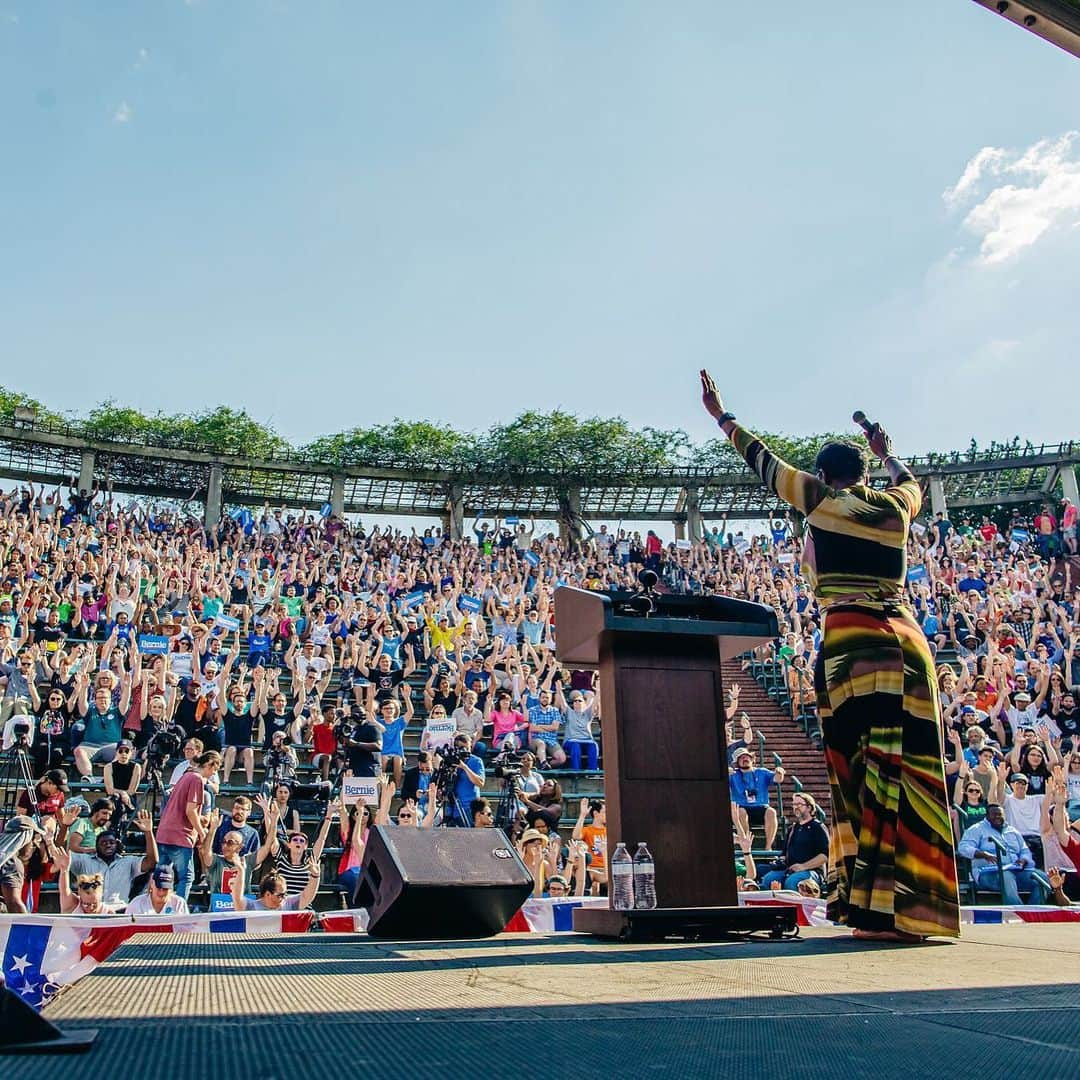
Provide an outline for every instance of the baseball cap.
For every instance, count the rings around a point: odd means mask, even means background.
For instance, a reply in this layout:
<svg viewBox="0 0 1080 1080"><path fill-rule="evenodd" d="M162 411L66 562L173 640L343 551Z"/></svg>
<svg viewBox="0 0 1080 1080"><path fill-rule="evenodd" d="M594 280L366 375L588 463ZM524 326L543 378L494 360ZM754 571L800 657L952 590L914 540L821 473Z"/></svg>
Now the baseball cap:
<svg viewBox="0 0 1080 1080"><path fill-rule="evenodd" d="M151 874L151 878L154 884L159 888L172 887L175 885L175 872L173 866L168 863L164 863L155 867Z"/></svg>
<svg viewBox="0 0 1080 1080"><path fill-rule="evenodd" d="M1018 782L1029 783L1029 778L1024 774L1020 772L1015 772L1009 775L1009 783Z"/></svg>

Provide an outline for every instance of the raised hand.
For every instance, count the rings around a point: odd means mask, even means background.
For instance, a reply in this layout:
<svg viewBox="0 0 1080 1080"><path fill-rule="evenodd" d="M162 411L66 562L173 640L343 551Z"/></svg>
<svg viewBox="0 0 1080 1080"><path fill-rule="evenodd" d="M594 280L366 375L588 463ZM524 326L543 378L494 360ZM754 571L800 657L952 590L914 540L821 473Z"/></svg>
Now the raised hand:
<svg viewBox="0 0 1080 1080"><path fill-rule="evenodd" d="M133 819L133 823L139 832L148 833L153 829L153 822L150 813L146 810L142 810L137 813Z"/></svg>
<svg viewBox="0 0 1080 1080"><path fill-rule="evenodd" d="M719 420L720 416L726 411L714 381L706 369L701 369L700 374L702 393L702 402L705 408L713 418Z"/></svg>

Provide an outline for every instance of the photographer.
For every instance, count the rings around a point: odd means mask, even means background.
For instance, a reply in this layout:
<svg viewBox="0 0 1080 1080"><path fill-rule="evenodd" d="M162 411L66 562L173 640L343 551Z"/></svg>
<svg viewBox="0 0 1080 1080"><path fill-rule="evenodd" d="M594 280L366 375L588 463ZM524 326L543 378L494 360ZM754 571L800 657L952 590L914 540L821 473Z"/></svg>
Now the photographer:
<svg viewBox="0 0 1080 1080"><path fill-rule="evenodd" d="M283 783L290 784L295 783L299 762L295 750L285 742L285 734L280 731L274 731L270 746L264 753L265 776L261 794L268 796L275 785Z"/></svg>
<svg viewBox="0 0 1080 1080"><path fill-rule="evenodd" d="M383 725L374 718L374 699L369 692L367 710L355 706L351 708L349 718L338 725L337 733L348 774L357 777L376 777L380 775L380 766L383 743Z"/></svg>
<svg viewBox="0 0 1080 1080"><path fill-rule="evenodd" d="M447 754L448 764L452 761L455 775L450 790L451 794L444 811L443 825L467 827L469 823L465 816L474 801L480 798L481 789L485 781L485 771L482 759L471 752L471 738L466 734L460 734L455 736L451 755Z"/></svg>

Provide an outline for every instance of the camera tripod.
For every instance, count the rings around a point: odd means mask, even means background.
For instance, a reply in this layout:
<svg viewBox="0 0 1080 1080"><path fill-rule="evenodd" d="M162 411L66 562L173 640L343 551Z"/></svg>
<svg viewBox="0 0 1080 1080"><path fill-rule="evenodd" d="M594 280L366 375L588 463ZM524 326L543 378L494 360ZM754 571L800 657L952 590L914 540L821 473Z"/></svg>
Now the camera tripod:
<svg viewBox="0 0 1080 1080"><path fill-rule="evenodd" d="M517 782L517 775L503 778L501 791L494 815L494 825L509 834L512 827L518 815L520 789Z"/></svg>
<svg viewBox="0 0 1080 1080"><path fill-rule="evenodd" d="M152 821L157 821L160 803L165 795L162 776L163 764L148 758L145 782L145 790L138 796L137 805L138 810L146 810L150 813Z"/></svg>
<svg viewBox="0 0 1080 1080"><path fill-rule="evenodd" d="M30 813L37 820L36 808L35 783L29 749L29 744L25 736L20 736L18 740L0 759L2 763L2 782L4 795L2 815L5 822L15 815L19 813L18 804L20 791L25 791L31 808Z"/></svg>

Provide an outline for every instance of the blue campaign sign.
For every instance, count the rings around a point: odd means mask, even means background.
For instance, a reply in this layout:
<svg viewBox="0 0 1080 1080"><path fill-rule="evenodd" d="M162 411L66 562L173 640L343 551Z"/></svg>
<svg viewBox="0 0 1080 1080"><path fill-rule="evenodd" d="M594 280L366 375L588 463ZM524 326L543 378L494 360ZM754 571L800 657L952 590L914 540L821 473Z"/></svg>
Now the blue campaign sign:
<svg viewBox="0 0 1080 1080"><path fill-rule="evenodd" d="M327 519L333 512L332 504L328 502L323 504L320 510L320 516Z"/></svg>
<svg viewBox="0 0 1080 1080"><path fill-rule="evenodd" d="M404 595L401 599L402 606L406 608L411 608L422 602L425 596L425 591L419 590Z"/></svg>
<svg viewBox="0 0 1080 1080"><path fill-rule="evenodd" d="M165 636L153 635L145 635L138 635L138 643L139 651L144 655L163 655L168 653L169 649L169 638Z"/></svg>
<svg viewBox="0 0 1080 1080"><path fill-rule="evenodd" d="M515 516L514 516L512 517L507 517L504 519L504 523L511 526L519 524L520 518Z"/></svg>
<svg viewBox="0 0 1080 1080"><path fill-rule="evenodd" d="M910 568L907 573L907 580L910 582L915 582L927 579L927 572L926 567L921 565Z"/></svg>
<svg viewBox="0 0 1080 1080"><path fill-rule="evenodd" d="M531 566L536 567L540 565L540 557L535 552L529 551L524 552L524 558Z"/></svg>
<svg viewBox="0 0 1080 1080"><path fill-rule="evenodd" d="M213 625L217 628L227 631L238 631L240 624L240 619L220 614L215 619Z"/></svg>
<svg viewBox="0 0 1080 1080"><path fill-rule="evenodd" d="M1018 544L1022 544L1028 542L1030 538L1030 534L1027 530L1019 528L1014 528L1011 533L1011 539Z"/></svg>
<svg viewBox="0 0 1080 1080"><path fill-rule="evenodd" d="M474 597L461 595L458 602L461 610L472 614L476 614L480 613L482 606L481 601Z"/></svg>

